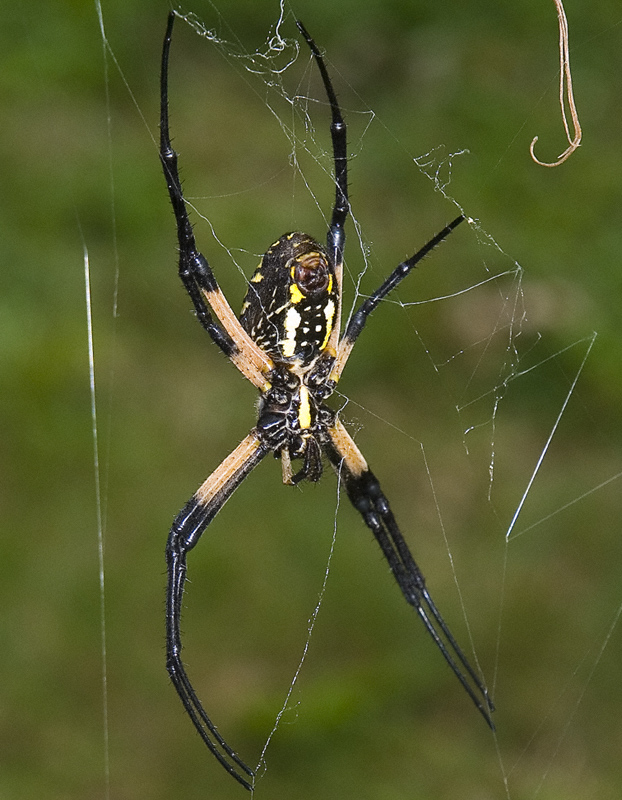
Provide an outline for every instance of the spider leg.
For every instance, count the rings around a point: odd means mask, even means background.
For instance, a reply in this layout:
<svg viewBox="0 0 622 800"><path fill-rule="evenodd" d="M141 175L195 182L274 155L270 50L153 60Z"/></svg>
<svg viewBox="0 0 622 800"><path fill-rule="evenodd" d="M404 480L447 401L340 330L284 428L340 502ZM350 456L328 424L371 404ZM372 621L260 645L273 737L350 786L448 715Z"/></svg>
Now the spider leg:
<svg viewBox="0 0 622 800"><path fill-rule="evenodd" d="M224 740L206 713L188 677L181 659L182 646L180 628L180 622L184 587L186 579L186 555L197 543L203 532L243 480L271 449L260 441L254 429L207 479L179 513L174 522L167 542L166 553L168 580L166 608L166 636L167 668L172 682L197 731L209 749L228 772L249 791L253 787L241 772L252 780L254 773L239 757Z"/></svg>
<svg viewBox="0 0 622 800"><path fill-rule="evenodd" d="M364 327L370 315L384 298L396 287L428 253L444 240L459 224L465 220L464 216L460 215L439 232L411 257L398 265L392 273L372 295L366 299L352 316L340 341L335 362L331 371L330 380L336 383L339 379L356 341Z"/></svg>
<svg viewBox="0 0 622 800"><path fill-rule="evenodd" d="M348 497L374 535L405 599L414 608L448 664L490 727L495 730L490 714L495 709L485 686L456 641L435 605L426 587L424 578L401 534L394 516L376 478L369 469L363 456L339 419L329 431L331 442L326 448L327 455L333 467L343 480Z"/></svg>
<svg viewBox="0 0 622 800"><path fill-rule="evenodd" d="M178 156L171 144L169 128L168 99L168 65L173 26L177 13L170 11L162 52L161 76L160 151L160 157L176 222L179 250L179 275L193 303L199 322L212 339L246 377L262 391L267 389L269 384L265 376L274 366L272 360L259 348L242 327L221 290L205 257L198 251L183 192L178 167ZM206 300L222 326L216 323L206 305Z"/></svg>
<svg viewBox="0 0 622 800"><path fill-rule="evenodd" d="M345 224L350 208L348 193L347 160L347 128L340 109L334 89L321 52L301 21L296 20L296 24L306 41L316 61L331 108L332 118L330 129L332 141L336 192L331 221L327 235L327 248L335 266L339 296L339 307L328 347L335 352L340 330L342 277L343 269L343 254L345 243Z"/></svg>
<svg viewBox="0 0 622 800"><path fill-rule="evenodd" d="M332 119L330 128L333 146L333 153L335 173L336 194L328 236L328 245L334 247L335 263L341 262L343 254L343 246L345 238L344 227L349 210L347 178L347 129L327 70L321 52L301 21L296 19L297 25L312 52L318 66L331 107Z"/></svg>

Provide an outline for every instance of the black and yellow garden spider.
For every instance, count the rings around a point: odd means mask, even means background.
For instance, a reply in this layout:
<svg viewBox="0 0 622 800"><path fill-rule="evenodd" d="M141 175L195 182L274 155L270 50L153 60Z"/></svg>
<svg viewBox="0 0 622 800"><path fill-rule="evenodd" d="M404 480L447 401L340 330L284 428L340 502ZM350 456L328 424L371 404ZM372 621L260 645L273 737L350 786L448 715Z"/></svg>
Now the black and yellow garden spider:
<svg viewBox="0 0 622 800"><path fill-rule="evenodd" d="M170 13L163 47L161 73L161 159L177 226L180 278L193 303L200 324L229 359L260 392L257 423L248 435L204 482L174 520L166 548L168 575L166 614L167 670L185 709L205 744L226 770L247 789L252 789L255 775L220 735L198 699L181 660L180 620L186 573L186 556L238 486L270 452L281 459L283 483L293 485L303 480L318 482L326 458L344 484L349 499L375 537L407 602L413 607L457 678L491 727L494 708L483 683L456 642L430 596L423 577L404 540L380 485L336 412L325 404L338 382L353 347L370 314L410 271L465 218L459 216L410 258L400 264L351 317L341 335L343 253L345 240L344 227L350 207L348 198L346 127L321 53L301 22L296 22L317 63L332 112L331 127L336 191L326 248L305 233L285 233L269 247L250 281L241 314L238 319L224 296L205 257L198 251L182 190L175 153L170 142L168 114L168 63L175 12ZM302 461L296 472L291 464Z"/></svg>

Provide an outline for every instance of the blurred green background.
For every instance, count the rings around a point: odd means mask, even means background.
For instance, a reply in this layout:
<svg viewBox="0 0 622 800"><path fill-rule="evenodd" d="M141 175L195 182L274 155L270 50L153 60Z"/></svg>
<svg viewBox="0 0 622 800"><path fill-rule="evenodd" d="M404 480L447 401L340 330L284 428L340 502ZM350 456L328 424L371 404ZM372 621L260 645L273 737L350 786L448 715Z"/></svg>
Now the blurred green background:
<svg viewBox="0 0 622 800"><path fill-rule="evenodd" d="M342 498L328 586L305 664L278 732L271 743L256 798L415 800L450 798L618 798L622 781L622 636L614 621L622 603L621 468L621 302L622 57L619 3L568 3L573 73L585 144L564 166L551 171L532 164L527 145L537 133L539 157L552 160L565 146L557 102L557 22L552 2L441 4L428 0L298 1L287 8L282 34L296 37L293 15L301 17L324 51L350 126L351 198L370 258L360 290L369 292L397 264L456 214L411 160L440 146L440 158L464 148L471 152L453 159L449 193L499 244L500 250L465 225L399 290L403 302L449 295L521 264L525 270L520 288L508 277L448 301L405 307L385 302L363 335L340 387L348 422L390 499L440 609L470 654L469 636L497 704L495 740L396 591L369 532ZM159 54L169 6L159 0L102 2L106 35L124 79L103 46L93 3L12 3L4 8L0 39L3 156L0 160L1 521L0 798L105 798L101 625L82 248L87 247L92 271L105 546L110 798L243 798L244 792L209 756L185 716L163 668L164 546L171 520L192 492L253 425L254 393L201 332L177 278L174 225L157 155ZM214 721L250 764L256 762L298 665L326 567L336 517L337 489L331 473L318 486L282 487L278 463L265 462L241 488L192 554L183 628L190 674ZM215 229L195 216L197 236L234 308L240 307L245 283L227 251L250 276L260 253L285 230L302 229L323 238L325 220L290 161L291 147L267 106L264 84L178 21L172 55L172 124L187 192ZM219 34L250 52L263 46L279 15L277 2L195 1L189 8ZM282 78L285 89L321 99L308 109L315 130L296 134L329 149L328 118L316 72L305 52ZM598 334L514 531L532 528L506 545L505 534L596 330ZM333 199L331 183L298 146L303 173L325 215ZM354 279L365 264L353 225L349 227L348 267ZM292 121L284 102L274 109L288 125Z"/></svg>

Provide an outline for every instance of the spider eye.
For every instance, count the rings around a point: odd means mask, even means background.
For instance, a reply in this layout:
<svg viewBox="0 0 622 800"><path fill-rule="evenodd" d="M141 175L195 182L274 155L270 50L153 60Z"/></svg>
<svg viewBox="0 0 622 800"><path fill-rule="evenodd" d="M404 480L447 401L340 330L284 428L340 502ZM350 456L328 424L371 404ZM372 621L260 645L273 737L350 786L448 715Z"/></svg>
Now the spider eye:
<svg viewBox="0 0 622 800"><path fill-rule="evenodd" d="M326 291L329 285L330 278L328 265L325 256L319 252L315 251L303 255L296 259L296 264L294 270L293 277L296 284L302 293L306 296L320 293Z"/></svg>

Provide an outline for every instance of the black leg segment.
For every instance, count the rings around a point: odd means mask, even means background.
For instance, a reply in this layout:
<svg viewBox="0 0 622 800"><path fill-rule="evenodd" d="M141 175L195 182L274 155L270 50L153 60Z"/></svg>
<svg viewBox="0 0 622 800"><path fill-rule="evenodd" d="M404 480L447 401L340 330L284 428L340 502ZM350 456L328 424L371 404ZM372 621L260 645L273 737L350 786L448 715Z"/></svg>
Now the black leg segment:
<svg viewBox="0 0 622 800"><path fill-rule="evenodd" d="M333 443L326 448L327 456L344 483L349 499L375 537L406 601L414 608L448 664L490 727L494 730L494 724L490 716L494 706L482 681L462 651L436 607L425 585L425 580L408 547L399 529L395 518L375 476L368 468L362 456L342 427L333 430Z"/></svg>
<svg viewBox="0 0 622 800"><path fill-rule="evenodd" d="M343 339L352 345L362 330L369 316L383 299L396 287L428 253L444 240L466 217L460 215L437 234L410 258L398 265L388 278L384 282L361 306L351 317Z"/></svg>
<svg viewBox="0 0 622 800"><path fill-rule="evenodd" d="M200 293L200 287L212 292L217 289L217 283L205 258L198 250L186 206L178 170L178 157L170 142L168 104L168 66L173 27L176 13L171 11L168 17L168 22L162 50L160 95L160 158L176 222L179 248L179 275L194 305L199 322L225 354L230 357L237 351L237 346L228 334L213 319Z"/></svg>
<svg viewBox="0 0 622 800"><path fill-rule="evenodd" d="M332 120L330 128L333 147L336 193L332 216L327 238L327 245L329 252L334 259L334 263L339 264L343 259L343 250L345 242L345 222L350 208L348 195L347 160L347 133L346 124L343 118L330 77L319 49L301 21L297 20L297 25L313 54L321 75L331 108Z"/></svg>
<svg viewBox="0 0 622 800"><path fill-rule="evenodd" d="M182 646L180 628L182 604L187 568L186 562L187 554L198 542L202 534L239 485L271 449L260 443L254 431L248 436L218 468L188 502L177 516L170 532L166 548L168 582L166 606L166 636L167 668L172 682L187 712L200 736L209 749L228 772L249 791L254 773L240 758L224 740L204 709L194 690L181 659Z"/></svg>

